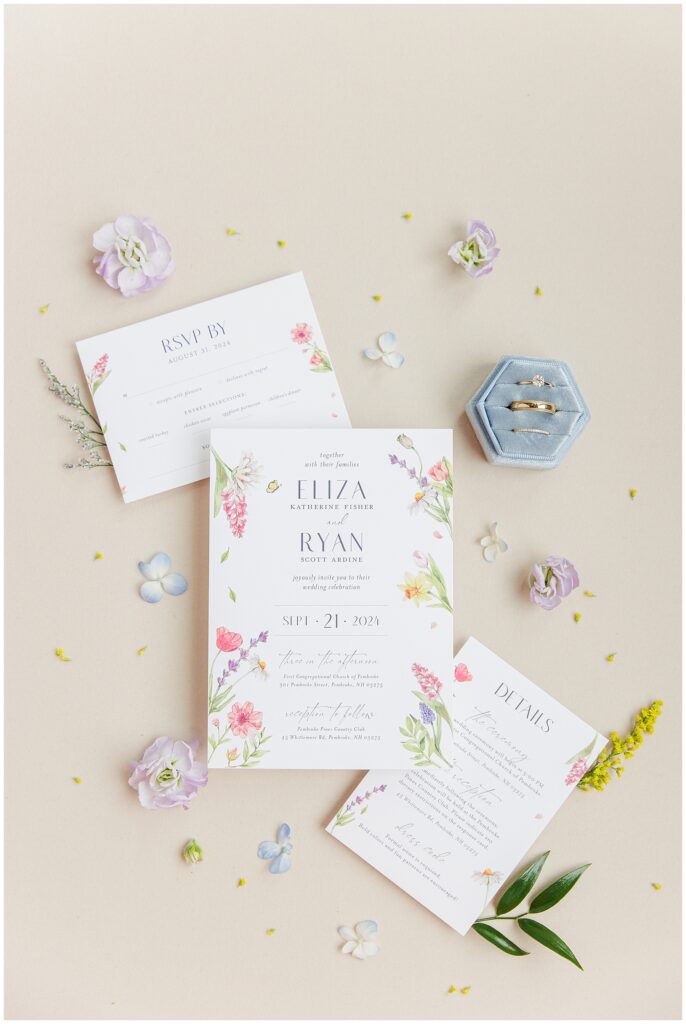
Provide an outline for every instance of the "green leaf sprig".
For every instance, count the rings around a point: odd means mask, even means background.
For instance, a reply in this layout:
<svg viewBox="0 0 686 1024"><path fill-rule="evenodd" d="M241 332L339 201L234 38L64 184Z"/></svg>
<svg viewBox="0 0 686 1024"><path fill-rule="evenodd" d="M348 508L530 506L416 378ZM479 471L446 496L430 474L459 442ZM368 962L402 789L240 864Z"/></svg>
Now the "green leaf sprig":
<svg viewBox="0 0 686 1024"><path fill-rule="evenodd" d="M475 932L504 952L514 956L528 956L529 951L521 948L496 928L485 922L507 920L514 920L524 933L542 945L566 959L583 971L583 968L570 948L558 935L537 920L528 916L545 912L558 903L567 895L590 864L586 864L565 874L542 890L533 898L527 911L514 915L509 913L520 905L532 890L550 853L546 851L517 877L501 896L496 906L496 915L478 919L472 927Z"/></svg>

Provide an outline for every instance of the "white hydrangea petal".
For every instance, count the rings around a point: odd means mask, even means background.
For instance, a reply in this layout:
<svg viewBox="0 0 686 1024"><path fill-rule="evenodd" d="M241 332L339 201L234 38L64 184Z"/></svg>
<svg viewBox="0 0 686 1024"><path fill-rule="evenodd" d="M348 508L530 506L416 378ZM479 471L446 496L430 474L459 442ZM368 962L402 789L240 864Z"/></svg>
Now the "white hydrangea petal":
<svg viewBox="0 0 686 1024"><path fill-rule="evenodd" d="M496 558L497 554L497 544L490 543L489 545L483 548L483 555L484 559L488 562L494 562Z"/></svg>
<svg viewBox="0 0 686 1024"><path fill-rule="evenodd" d="M117 237L115 229L114 222L103 224L93 235L92 243L94 248L101 252L106 252L110 247L114 245Z"/></svg>
<svg viewBox="0 0 686 1024"><path fill-rule="evenodd" d="M393 332L385 332L379 335L378 342L379 347L384 353L393 351L397 345L397 338Z"/></svg>
<svg viewBox="0 0 686 1024"><path fill-rule="evenodd" d="M365 921L358 922L355 927L355 931L358 937L363 940L369 939L378 932L378 924L372 920L363 920Z"/></svg>
<svg viewBox="0 0 686 1024"><path fill-rule="evenodd" d="M162 599L163 591L161 583L156 580L149 580L141 585L139 592L142 599L149 603L157 603Z"/></svg>
<svg viewBox="0 0 686 1024"><path fill-rule="evenodd" d="M356 938L355 934L352 929L346 926L339 926L338 931L339 935L344 939L350 941L356 942Z"/></svg>
<svg viewBox="0 0 686 1024"><path fill-rule="evenodd" d="M364 958L376 955L379 951L380 948L378 944L370 941L361 942L359 947L361 950Z"/></svg>
<svg viewBox="0 0 686 1024"><path fill-rule="evenodd" d="M188 588L188 583L185 577L179 573L169 573L161 579L161 585L165 592L173 596L178 596L184 593Z"/></svg>
<svg viewBox="0 0 686 1024"><path fill-rule="evenodd" d="M347 942L342 946L341 951L342 954L347 955L353 953L357 946L356 940L352 940Z"/></svg>
<svg viewBox="0 0 686 1024"><path fill-rule="evenodd" d="M382 354L379 350L372 348L368 348L363 351L365 357L371 360L377 360L381 358Z"/></svg>
<svg viewBox="0 0 686 1024"><path fill-rule="evenodd" d="M171 558L165 552L158 552L150 561L149 565L152 575L148 578L159 580L168 573L171 567Z"/></svg>
<svg viewBox="0 0 686 1024"><path fill-rule="evenodd" d="M355 947L352 951L352 956L358 959L366 959L366 954L364 950L364 943L359 942L355 944Z"/></svg>
<svg viewBox="0 0 686 1024"><path fill-rule="evenodd" d="M396 352L396 353L383 354L383 359L384 363L394 369L398 369L402 367L405 361L405 357L401 354Z"/></svg>

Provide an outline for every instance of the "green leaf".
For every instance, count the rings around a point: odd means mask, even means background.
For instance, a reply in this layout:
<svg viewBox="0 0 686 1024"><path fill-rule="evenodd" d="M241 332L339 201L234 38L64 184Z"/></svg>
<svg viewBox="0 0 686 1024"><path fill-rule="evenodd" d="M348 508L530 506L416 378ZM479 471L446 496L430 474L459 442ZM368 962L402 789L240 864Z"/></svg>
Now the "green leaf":
<svg viewBox="0 0 686 1024"><path fill-rule="evenodd" d="M571 950L562 939L544 925L537 921L526 918L518 919L519 927L528 935L535 940L559 955L567 959L574 964L581 970L584 970Z"/></svg>
<svg viewBox="0 0 686 1024"><path fill-rule="evenodd" d="M596 733L590 743L582 750L572 756L565 764L572 764L578 760L587 758L592 752L597 739L597 735Z"/></svg>
<svg viewBox="0 0 686 1024"><path fill-rule="evenodd" d="M580 877L591 864L586 864L560 877L536 895L530 906L530 913L541 913L549 909L563 899L576 883Z"/></svg>
<svg viewBox="0 0 686 1024"><path fill-rule="evenodd" d="M535 861L507 888L500 898L496 907L497 916L506 914L519 905L532 889L550 852L548 850Z"/></svg>
<svg viewBox="0 0 686 1024"><path fill-rule="evenodd" d="M234 589L229 588L229 596L232 602L236 603L237 599L236 593L232 590Z"/></svg>
<svg viewBox="0 0 686 1024"><path fill-rule="evenodd" d="M124 452L128 451L127 450L126 447L122 442L118 442L120 450Z"/></svg>
<svg viewBox="0 0 686 1024"><path fill-rule="evenodd" d="M450 716L445 706L442 702L436 702L431 705L437 713L448 725L451 731L453 730L453 724Z"/></svg>
<svg viewBox="0 0 686 1024"><path fill-rule="evenodd" d="M229 556L229 549L227 548L222 554L220 560L220 564L224 563L226 561Z"/></svg>
<svg viewBox="0 0 686 1024"><path fill-rule="evenodd" d="M478 922L472 925L473 930L479 935L503 951L514 956L520 956L529 955L528 951L523 950L495 928L485 923Z"/></svg>
<svg viewBox="0 0 686 1024"><path fill-rule="evenodd" d="M213 508L213 517L217 516L220 510L222 503L222 493L225 489L229 481L229 474L226 466L214 450L211 450L215 460L216 473L215 478L214 501Z"/></svg>

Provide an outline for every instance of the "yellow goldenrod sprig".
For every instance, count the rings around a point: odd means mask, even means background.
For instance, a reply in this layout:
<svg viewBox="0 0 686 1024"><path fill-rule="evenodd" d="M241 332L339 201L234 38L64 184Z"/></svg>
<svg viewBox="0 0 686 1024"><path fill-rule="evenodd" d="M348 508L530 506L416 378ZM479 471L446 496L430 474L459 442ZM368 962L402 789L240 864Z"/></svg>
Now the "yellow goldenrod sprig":
<svg viewBox="0 0 686 1024"><path fill-rule="evenodd" d="M578 783L578 788L585 791L592 789L602 791L614 776L621 777L625 768L621 761L631 759L643 742L645 734L653 734L657 717L662 714L663 701L659 700L641 709L635 717L634 725L628 736L621 738L617 732L610 733L610 742L591 769L586 772Z"/></svg>

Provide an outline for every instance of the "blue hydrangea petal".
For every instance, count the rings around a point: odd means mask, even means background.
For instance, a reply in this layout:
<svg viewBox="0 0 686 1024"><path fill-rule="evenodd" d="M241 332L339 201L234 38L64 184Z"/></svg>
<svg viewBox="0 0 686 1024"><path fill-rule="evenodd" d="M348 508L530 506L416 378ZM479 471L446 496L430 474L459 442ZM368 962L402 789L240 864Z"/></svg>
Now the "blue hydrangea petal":
<svg viewBox="0 0 686 1024"><path fill-rule="evenodd" d="M157 603L162 599L163 591L161 583L155 580L149 580L141 585L139 593L142 599L149 603Z"/></svg>
<svg viewBox="0 0 686 1024"><path fill-rule="evenodd" d="M169 573L160 580L161 585L165 592L173 596L177 596L183 594L188 588L188 583L185 577L179 573Z"/></svg>

